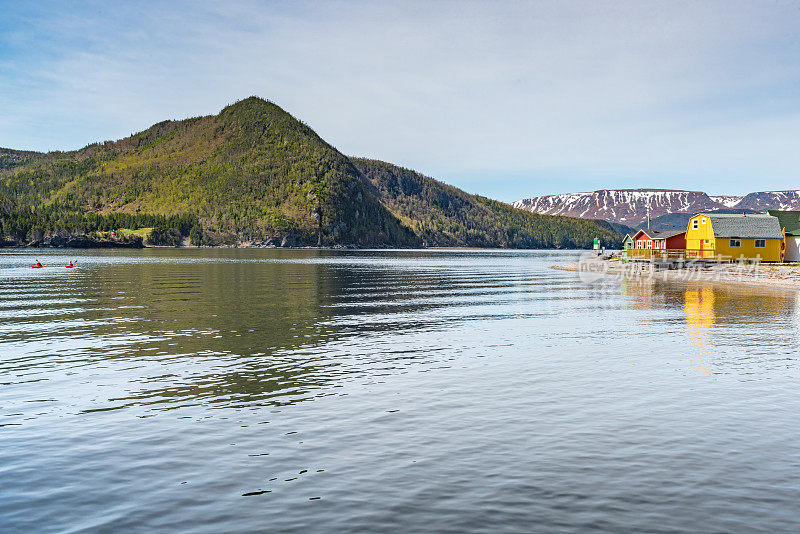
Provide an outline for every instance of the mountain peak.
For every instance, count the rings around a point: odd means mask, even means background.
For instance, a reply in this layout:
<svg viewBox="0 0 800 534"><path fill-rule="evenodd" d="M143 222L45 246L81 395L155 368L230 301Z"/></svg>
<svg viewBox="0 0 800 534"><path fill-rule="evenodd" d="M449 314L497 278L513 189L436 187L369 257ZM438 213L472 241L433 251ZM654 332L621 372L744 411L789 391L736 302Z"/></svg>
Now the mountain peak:
<svg viewBox="0 0 800 534"><path fill-rule="evenodd" d="M307 125L271 101L255 96L251 96L223 108L217 116L213 118L217 126L240 139L246 139L253 143L260 143L271 136L274 141L282 143L291 139L302 144L310 143L326 150L336 150L323 140Z"/></svg>
<svg viewBox="0 0 800 534"><path fill-rule="evenodd" d="M221 114L227 112L235 111L239 112L249 110L257 110L262 111L272 109L276 109L283 111L279 106L268 100L257 96L249 96L249 97L239 100L225 107L221 112Z"/></svg>
<svg viewBox="0 0 800 534"><path fill-rule="evenodd" d="M300 122L276 104L268 100L255 96L251 96L227 106L220 111L218 115L219 118L241 122L256 121L265 118L272 118L291 119L295 121Z"/></svg>

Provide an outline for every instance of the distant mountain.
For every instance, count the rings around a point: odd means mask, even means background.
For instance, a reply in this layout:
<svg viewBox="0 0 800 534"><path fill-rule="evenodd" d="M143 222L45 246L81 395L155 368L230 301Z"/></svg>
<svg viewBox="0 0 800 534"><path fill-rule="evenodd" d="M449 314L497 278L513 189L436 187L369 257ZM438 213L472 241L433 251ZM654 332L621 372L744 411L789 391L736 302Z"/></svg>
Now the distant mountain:
<svg viewBox="0 0 800 534"><path fill-rule="evenodd" d="M736 208L749 209L757 212L761 212L769 210L796 210L800 209L800 191L794 190L789 191L774 191L751 193L743 197L741 201L737 203Z"/></svg>
<svg viewBox="0 0 800 534"><path fill-rule="evenodd" d="M685 229L688 225L689 220L697 213L672 213L651 219L650 224L650 228L655 229ZM708 213L718 213L722 214L741 213L753 214L758 212L752 210L742 209L721 209L717 210L704 210ZM642 228L646 227L646 221L642 221L636 228Z"/></svg>
<svg viewBox="0 0 800 534"><path fill-rule="evenodd" d="M706 193L693 191L638 189L625 189L621 190L600 190L592 192L545 196L521 200L512 204L516 207L537 213L614 221L628 225L635 225L646 218L649 204L651 218L675 212L699 211L724 208L725 206L712 200Z"/></svg>
<svg viewBox="0 0 800 534"><path fill-rule="evenodd" d="M159 123L125 139L93 144L77 151L45 153L0 149L0 243L51 245L75 241L75 237L88 236L109 245L110 230L154 228L148 235L151 244L175 245L188 242L204 245L229 245L410 247L423 245L505 247L589 247L596 236L609 242L614 234L607 223L532 214L486 198L474 196L408 170L369 160L356 160L343 155L307 126L273 103L252 96L222 109L220 114Z"/></svg>
<svg viewBox="0 0 800 534"><path fill-rule="evenodd" d="M800 209L800 191L768 192L752 193L744 197L728 196L710 196L703 192L693 191L648 189L623 189L621 190L600 190L592 192L544 196L525 199L512 203L516 207L536 213L605 220L633 226L640 226L646 222L649 207L651 220L668 214L681 213L695 214L702 211L731 210L751 210L758 212L770 209Z"/></svg>

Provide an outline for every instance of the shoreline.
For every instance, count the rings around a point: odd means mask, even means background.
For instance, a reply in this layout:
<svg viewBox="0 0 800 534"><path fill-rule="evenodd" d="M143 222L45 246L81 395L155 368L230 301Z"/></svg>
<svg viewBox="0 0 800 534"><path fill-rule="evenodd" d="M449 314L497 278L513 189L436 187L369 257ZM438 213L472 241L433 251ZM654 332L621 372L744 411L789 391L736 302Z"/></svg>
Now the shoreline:
<svg viewBox="0 0 800 534"><path fill-rule="evenodd" d="M269 246L248 244L228 245L182 245L178 246L142 244L140 247L127 244L110 244L106 242L100 242L95 245L74 246L58 245L4 245L0 242L0 250L45 250L68 249L190 249L253 249L276 250L417 250L478 250L519 251L531 250L544 251L589 251L590 249L538 248L481 247L459 246L446 247L448 246L390 247L349 245L305 246Z"/></svg>
<svg viewBox="0 0 800 534"><path fill-rule="evenodd" d="M592 280L615 277L620 278L645 278L667 282L694 283L700 282L718 284L726 286L742 286L769 289L800 291L800 264L762 264L743 267L735 264L725 264L695 269L653 270L645 263L623 263L617 260L592 259L551 266L554 270L577 272L582 279L586 275Z"/></svg>

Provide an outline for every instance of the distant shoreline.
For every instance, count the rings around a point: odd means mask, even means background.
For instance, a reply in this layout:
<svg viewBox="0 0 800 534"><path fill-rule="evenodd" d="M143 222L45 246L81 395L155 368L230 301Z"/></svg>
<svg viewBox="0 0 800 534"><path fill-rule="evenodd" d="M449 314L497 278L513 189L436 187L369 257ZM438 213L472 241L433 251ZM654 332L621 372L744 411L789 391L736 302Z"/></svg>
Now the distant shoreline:
<svg viewBox="0 0 800 534"><path fill-rule="evenodd" d="M631 268L636 264L620 262L616 260L598 260L580 261L551 266L551 269L589 274L591 278L615 277L660 280L658 281L689 283L696 282L712 283L729 286L742 286L773 289L800 291L800 264L771 264L767 263L754 266L741 267L735 264L725 264L699 269L684 269L652 271L646 268L641 268L647 264L639 264L639 268Z"/></svg>
<svg viewBox="0 0 800 534"><path fill-rule="evenodd" d="M132 242L128 243L122 242L92 241L82 241L77 243L59 244L27 244L23 245L14 243L0 242L0 250L17 249L39 250L56 249L74 249L78 250L85 249L136 249L151 248L140 243Z"/></svg>
<svg viewBox="0 0 800 534"><path fill-rule="evenodd" d="M483 247L457 246L429 246L403 247L393 246L389 247L352 245L300 246L267 246L246 244L228 245L182 245L178 246L123 243L100 242L82 243L78 245L54 245L46 244L36 245L4 244L0 241L0 250L13 249L41 250L56 249L173 249L177 250L186 249L205 249L209 250L220 249L298 250L432 250L503 250L512 251L535 250L560 251L588 251L589 249L555 248L541 248Z"/></svg>

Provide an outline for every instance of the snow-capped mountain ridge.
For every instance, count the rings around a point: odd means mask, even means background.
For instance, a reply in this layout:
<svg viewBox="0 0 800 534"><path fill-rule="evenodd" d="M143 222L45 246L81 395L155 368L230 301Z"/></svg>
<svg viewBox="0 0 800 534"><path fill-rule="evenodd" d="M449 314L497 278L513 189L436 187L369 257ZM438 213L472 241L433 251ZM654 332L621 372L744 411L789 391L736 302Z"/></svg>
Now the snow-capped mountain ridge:
<svg viewBox="0 0 800 534"><path fill-rule="evenodd" d="M744 198L740 196L728 196L724 195L722 196L710 196L711 200L718 203L723 205L729 208L733 208Z"/></svg>
<svg viewBox="0 0 800 534"><path fill-rule="evenodd" d="M704 192L696 191L656 189L608 189L596 191L543 196L520 200L512 204L516 207L536 213L607 220L635 226L646 220L649 210L651 218L672 213L695 213L705 211L740 209L763 211L769 209L800 210L800 191L776 191L752 193L743 197L724 195L710 196Z"/></svg>
<svg viewBox="0 0 800 534"><path fill-rule="evenodd" d="M745 196L736 206L737 208L750 209L756 211L763 211L771 209L778 210L800 210L800 191L796 190L790 190L788 191L770 191L751 193Z"/></svg>

